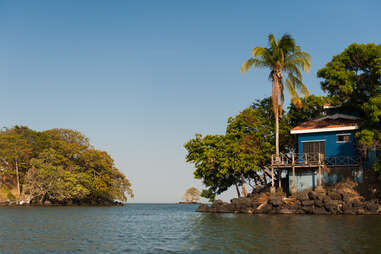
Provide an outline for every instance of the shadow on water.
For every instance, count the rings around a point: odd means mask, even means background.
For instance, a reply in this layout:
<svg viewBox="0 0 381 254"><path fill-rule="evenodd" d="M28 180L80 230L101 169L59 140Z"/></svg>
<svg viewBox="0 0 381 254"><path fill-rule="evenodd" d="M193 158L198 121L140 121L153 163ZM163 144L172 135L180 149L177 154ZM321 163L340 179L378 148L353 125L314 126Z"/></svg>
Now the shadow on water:
<svg viewBox="0 0 381 254"><path fill-rule="evenodd" d="M124 207L110 207L88 208L78 207L56 208L29 208L25 209L5 208L0 208L0 254L37 253L141 253L145 254L180 253L200 254L207 253L338 253L381 253L381 216L313 216L291 215L247 215L225 214L202 214L194 212L196 206L192 205L156 204L130 204Z"/></svg>
<svg viewBox="0 0 381 254"><path fill-rule="evenodd" d="M212 253L381 253L381 217L377 216L318 216L296 215L245 215L223 214L206 214L202 216L194 219L194 233L193 243L201 251L210 250L216 250Z"/></svg>

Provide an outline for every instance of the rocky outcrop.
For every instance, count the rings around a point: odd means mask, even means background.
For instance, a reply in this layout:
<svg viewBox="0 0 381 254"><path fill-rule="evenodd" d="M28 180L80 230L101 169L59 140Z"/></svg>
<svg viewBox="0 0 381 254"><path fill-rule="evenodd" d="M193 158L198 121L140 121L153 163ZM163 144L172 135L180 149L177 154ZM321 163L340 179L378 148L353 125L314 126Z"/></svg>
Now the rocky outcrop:
<svg viewBox="0 0 381 254"><path fill-rule="evenodd" d="M342 182L333 187L327 188L321 191L311 191L297 194L288 198L282 193L271 194L268 192L250 194L246 197L232 199L230 203L226 203L219 200L215 201L211 206L201 204L196 211L199 212L226 213L266 214L316 214L325 215L356 214L360 215L367 214L381 214L381 199L367 199L356 191L356 184L352 182Z"/></svg>
<svg viewBox="0 0 381 254"><path fill-rule="evenodd" d="M0 207L13 206L23 207L28 206L123 206L123 203L119 202L120 201L100 200L75 200L61 201L61 202L46 200L42 203L36 200L31 200L31 202L29 203L21 201L20 202L14 201L4 201L0 202Z"/></svg>

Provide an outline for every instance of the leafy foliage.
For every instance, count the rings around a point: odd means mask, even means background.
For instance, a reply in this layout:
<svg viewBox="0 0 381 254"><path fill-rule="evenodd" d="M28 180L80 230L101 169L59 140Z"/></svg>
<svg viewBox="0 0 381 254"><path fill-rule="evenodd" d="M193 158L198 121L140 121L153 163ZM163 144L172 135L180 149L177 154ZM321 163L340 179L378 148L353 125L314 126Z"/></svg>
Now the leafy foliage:
<svg viewBox="0 0 381 254"><path fill-rule="evenodd" d="M130 183L126 178L114 165L114 161L106 152L97 150L91 146L87 137L77 131L66 129L56 129L40 132L31 130L26 127L21 127L17 126L11 129L0 132L0 154L2 158L1 166L7 169L3 173L10 177L14 177L15 173L16 163L19 168L20 174L20 182L23 187L23 193L30 196L31 199L37 199L41 201L47 200L61 202L69 201L88 200L116 200L126 201L128 196L133 196Z"/></svg>
<svg viewBox="0 0 381 254"><path fill-rule="evenodd" d="M191 188L188 188L182 198L185 202L198 202L200 198L200 194L201 194L199 190L198 189L194 187L189 187Z"/></svg>
<svg viewBox="0 0 381 254"><path fill-rule="evenodd" d="M188 153L186 157L187 162L194 164L195 168L194 174L196 178L202 180L207 189L202 191L201 196L214 200L215 196L225 191L232 186L238 186L258 176L258 175L271 160L271 155L274 151L274 145L275 135L273 123L274 115L272 111L271 98L267 98L260 101L256 101L252 106L244 110L236 116L228 118L228 123L225 135L208 135L204 136L198 134L184 145ZM283 117L280 126L282 131L289 132L289 128L287 118ZM288 142L284 138L281 148L286 149Z"/></svg>
<svg viewBox="0 0 381 254"><path fill-rule="evenodd" d="M336 103L340 105L347 104L351 104L358 107L369 100L371 98L378 95L380 91L381 73L381 45L370 43L368 44L352 44L341 53L333 57L331 61L323 68L317 72L318 77L324 79L321 83L322 89L328 93Z"/></svg>
<svg viewBox="0 0 381 254"><path fill-rule="evenodd" d="M361 130L356 133L356 138L363 153L366 153L367 149L374 149L379 148L381 137L381 123L380 121L381 111L381 46L373 43L367 44L352 44L341 53L337 55L323 68L318 71L318 77L323 78L321 85L323 90L328 92L329 97L337 104L350 108L354 111L359 113L364 119ZM381 163L381 157L375 166L376 171Z"/></svg>

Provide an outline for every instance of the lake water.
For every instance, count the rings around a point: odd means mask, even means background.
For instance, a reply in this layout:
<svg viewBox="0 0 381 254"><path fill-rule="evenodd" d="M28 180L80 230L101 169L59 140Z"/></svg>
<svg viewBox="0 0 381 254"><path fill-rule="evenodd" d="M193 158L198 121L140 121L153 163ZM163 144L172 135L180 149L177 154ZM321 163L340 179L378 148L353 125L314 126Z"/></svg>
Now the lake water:
<svg viewBox="0 0 381 254"><path fill-rule="evenodd" d="M234 253L381 253L381 216L329 216L287 215L246 215L224 214L202 214L194 212L197 206L193 205L157 204L129 204L123 207L66 207L26 208L0 208L0 254L35 253L140 253L144 254L185 253L199 254Z"/></svg>

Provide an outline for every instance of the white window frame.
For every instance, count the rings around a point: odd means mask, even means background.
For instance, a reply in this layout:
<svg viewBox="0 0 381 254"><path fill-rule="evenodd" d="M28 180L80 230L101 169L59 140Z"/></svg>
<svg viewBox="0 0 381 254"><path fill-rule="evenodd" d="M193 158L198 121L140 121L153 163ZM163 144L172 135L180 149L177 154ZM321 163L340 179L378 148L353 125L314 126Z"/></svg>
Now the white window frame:
<svg viewBox="0 0 381 254"><path fill-rule="evenodd" d="M349 141L338 141L338 136L347 136L351 137L352 135L352 133L339 133L341 134L336 134L336 143L347 143L351 142L351 138L349 138Z"/></svg>

